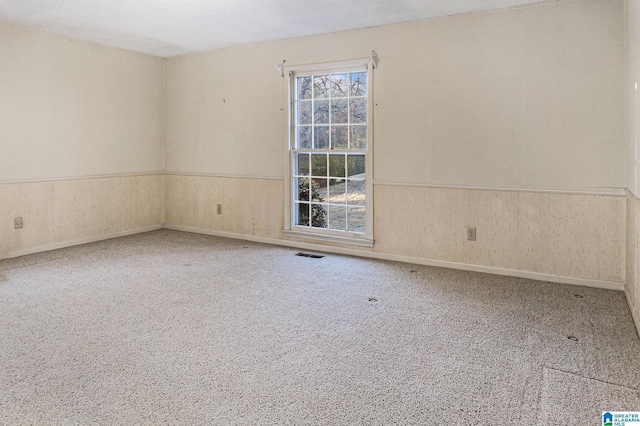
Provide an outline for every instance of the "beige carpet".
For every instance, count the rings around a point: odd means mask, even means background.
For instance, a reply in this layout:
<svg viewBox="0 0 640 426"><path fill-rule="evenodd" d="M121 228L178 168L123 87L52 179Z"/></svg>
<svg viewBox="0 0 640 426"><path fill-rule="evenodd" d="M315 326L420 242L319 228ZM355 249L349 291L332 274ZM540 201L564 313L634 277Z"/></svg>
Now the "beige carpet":
<svg viewBox="0 0 640 426"><path fill-rule="evenodd" d="M318 259L294 256L298 250L170 231L158 231L0 262L0 425L172 424L255 425L404 425L445 424L458 425L599 424L602 410L640 410L640 344L623 293L460 271L331 255Z"/></svg>

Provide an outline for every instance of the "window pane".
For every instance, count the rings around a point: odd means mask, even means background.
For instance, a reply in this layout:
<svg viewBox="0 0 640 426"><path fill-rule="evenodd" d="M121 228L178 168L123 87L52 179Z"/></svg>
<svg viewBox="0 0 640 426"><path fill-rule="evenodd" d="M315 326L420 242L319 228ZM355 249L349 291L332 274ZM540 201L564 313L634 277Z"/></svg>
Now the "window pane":
<svg viewBox="0 0 640 426"><path fill-rule="evenodd" d="M309 178L298 178L297 181L297 185L298 189L297 194L297 200L300 201L309 201Z"/></svg>
<svg viewBox="0 0 640 426"><path fill-rule="evenodd" d="M311 86L311 76L305 77L298 77L297 80L298 91L297 94L297 99L311 99L312 95Z"/></svg>
<svg viewBox="0 0 640 426"><path fill-rule="evenodd" d="M347 99L344 99L331 100L331 122L334 124L346 124L348 119Z"/></svg>
<svg viewBox="0 0 640 426"><path fill-rule="evenodd" d="M329 203L337 204L341 204L345 205L347 201L346 188L346 184L344 180L339 180L331 179L328 191L329 194L328 199Z"/></svg>
<svg viewBox="0 0 640 426"><path fill-rule="evenodd" d="M333 154L329 154L329 177L345 177L345 155L341 154L337 155Z"/></svg>
<svg viewBox="0 0 640 426"><path fill-rule="evenodd" d="M355 124L362 123L366 123L367 119L367 99L365 98L350 99L350 111L349 115L350 123Z"/></svg>
<svg viewBox="0 0 640 426"><path fill-rule="evenodd" d="M312 175L319 177L327 177L327 154L312 154Z"/></svg>
<svg viewBox="0 0 640 426"><path fill-rule="evenodd" d="M329 229L335 230L346 231L346 207L342 206L338 206L330 205L329 208Z"/></svg>
<svg viewBox="0 0 640 426"><path fill-rule="evenodd" d="M368 121L368 75L367 71L347 72L338 71L334 74L330 73L296 77L296 87L293 95L295 144L296 151L293 157L293 174L290 178L295 188L291 202L293 209L293 224L318 229L357 233L366 233L366 206L365 151L368 147L367 125Z"/></svg>
<svg viewBox="0 0 640 426"><path fill-rule="evenodd" d="M365 216L365 207L348 207L347 214L347 230L350 232L365 233L366 229L365 224L366 217Z"/></svg>
<svg viewBox="0 0 640 426"><path fill-rule="evenodd" d="M357 126L350 126L350 149L367 149L367 127L362 125Z"/></svg>
<svg viewBox="0 0 640 426"><path fill-rule="evenodd" d="M329 100L322 100L320 101L314 101L314 124L329 124Z"/></svg>
<svg viewBox="0 0 640 426"><path fill-rule="evenodd" d="M311 226L315 228L327 228L327 215L326 208L321 204L311 204Z"/></svg>
<svg viewBox="0 0 640 426"><path fill-rule="evenodd" d="M326 202L328 197L327 196L328 190L327 179L318 179L314 178L312 181L312 190L311 194L312 200L310 201L322 202Z"/></svg>
<svg viewBox="0 0 640 426"><path fill-rule="evenodd" d="M330 80L328 75L320 75L318 76L314 76L313 81L314 91L314 95L315 99L329 98L329 90Z"/></svg>
<svg viewBox="0 0 640 426"><path fill-rule="evenodd" d="M306 152L301 154L297 154L297 169L294 174L306 176L309 175L309 156Z"/></svg>
<svg viewBox="0 0 640 426"><path fill-rule="evenodd" d="M348 147L348 126L331 126L331 149L341 149L346 150Z"/></svg>
<svg viewBox="0 0 640 426"><path fill-rule="evenodd" d="M297 124L311 124L312 112L312 101L299 101L298 104L298 109Z"/></svg>
<svg viewBox="0 0 640 426"><path fill-rule="evenodd" d="M297 129L297 148L311 148L311 126L298 126Z"/></svg>
<svg viewBox="0 0 640 426"><path fill-rule="evenodd" d="M331 97L347 97L349 90L349 81L346 73L342 74L335 74L331 76Z"/></svg>
<svg viewBox="0 0 640 426"><path fill-rule="evenodd" d="M351 178L357 177L364 178L365 168L365 156L362 154L353 154L355 155L349 154L347 161L348 176Z"/></svg>
<svg viewBox="0 0 640 426"><path fill-rule="evenodd" d="M347 183L347 187L348 201L349 205L359 205L364 206L366 199L366 190L365 179L350 179Z"/></svg>
<svg viewBox="0 0 640 426"><path fill-rule="evenodd" d="M350 96L367 96L367 72L359 72L357 73L350 73Z"/></svg>
<svg viewBox="0 0 640 426"><path fill-rule="evenodd" d="M307 203L296 203L296 204L298 211L298 215L297 220L294 224L301 226L310 226L309 219L310 218L309 211L310 205Z"/></svg>
<svg viewBox="0 0 640 426"><path fill-rule="evenodd" d="M314 146L315 149L329 149L329 126L318 126L320 127L315 127Z"/></svg>

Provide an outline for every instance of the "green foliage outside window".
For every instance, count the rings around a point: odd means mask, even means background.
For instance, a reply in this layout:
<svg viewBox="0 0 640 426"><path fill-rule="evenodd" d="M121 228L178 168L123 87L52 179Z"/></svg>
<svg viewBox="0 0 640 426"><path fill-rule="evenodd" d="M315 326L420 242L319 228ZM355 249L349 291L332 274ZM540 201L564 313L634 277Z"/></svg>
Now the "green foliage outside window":
<svg viewBox="0 0 640 426"><path fill-rule="evenodd" d="M326 209L321 205L319 203L327 201L319 194L319 185L315 182L311 181L311 190L309 190L310 178L300 178L298 181L299 196L301 200L309 200L312 202L311 207L311 227L324 228L326 227L326 218L327 214ZM309 210L307 204L300 204L299 217L299 223L309 223Z"/></svg>

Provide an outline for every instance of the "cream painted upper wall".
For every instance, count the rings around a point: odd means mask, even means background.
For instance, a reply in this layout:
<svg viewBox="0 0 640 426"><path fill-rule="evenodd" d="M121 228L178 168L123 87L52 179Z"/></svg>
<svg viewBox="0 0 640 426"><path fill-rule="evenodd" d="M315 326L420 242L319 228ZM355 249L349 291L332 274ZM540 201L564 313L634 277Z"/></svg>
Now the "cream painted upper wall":
<svg viewBox="0 0 640 426"><path fill-rule="evenodd" d="M285 81L275 70L276 57L281 56L275 44L268 44L255 48L227 49L205 54L199 54L173 59L166 59L166 73L165 130L166 170L179 171L270 177L281 176L284 158L286 105L285 100Z"/></svg>
<svg viewBox="0 0 640 426"><path fill-rule="evenodd" d="M626 0L627 33L627 80L626 84L627 102L627 123L628 169L627 182L629 190L637 197L639 194L640 184L639 180L640 172L637 161L638 156L640 149L638 137L640 118L640 100L636 86L640 81L640 0Z"/></svg>
<svg viewBox="0 0 640 426"><path fill-rule="evenodd" d="M380 182L497 186L532 188L621 188L625 186L624 53L624 2L620 0L590 0L562 2L354 31L191 55L167 60L166 81L166 164L169 171L258 176L283 176L286 126L286 83L273 68L285 58L287 66L366 57L373 48L379 54L379 66L374 75L375 106L375 178Z"/></svg>
<svg viewBox="0 0 640 426"><path fill-rule="evenodd" d="M163 166L163 59L74 39L0 21L0 181L68 177L161 170Z"/></svg>

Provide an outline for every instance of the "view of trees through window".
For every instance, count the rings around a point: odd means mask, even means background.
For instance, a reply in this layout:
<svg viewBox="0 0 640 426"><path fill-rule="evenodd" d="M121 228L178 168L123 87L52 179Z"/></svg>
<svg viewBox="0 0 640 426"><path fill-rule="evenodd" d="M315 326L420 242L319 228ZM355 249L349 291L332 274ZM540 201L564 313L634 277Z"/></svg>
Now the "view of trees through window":
<svg viewBox="0 0 640 426"><path fill-rule="evenodd" d="M293 159L293 174L295 193L293 203L294 225L312 228L365 234L366 230L366 195L365 158L367 150L367 104L368 100L366 71L348 72L297 76L295 82L295 143Z"/></svg>

